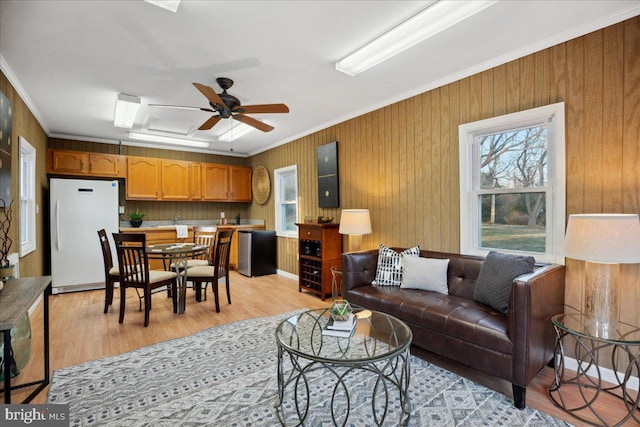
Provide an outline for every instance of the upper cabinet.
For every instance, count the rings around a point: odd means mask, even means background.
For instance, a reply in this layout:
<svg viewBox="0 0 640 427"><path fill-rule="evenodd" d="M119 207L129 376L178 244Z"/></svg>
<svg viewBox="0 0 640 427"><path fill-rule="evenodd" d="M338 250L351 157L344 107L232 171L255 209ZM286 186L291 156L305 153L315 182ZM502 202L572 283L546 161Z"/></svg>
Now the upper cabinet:
<svg viewBox="0 0 640 427"><path fill-rule="evenodd" d="M161 180L162 184L161 189L161 200L188 200L191 198L190 183L190 162L184 161L162 160L161 167Z"/></svg>
<svg viewBox="0 0 640 427"><path fill-rule="evenodd" d="M201 201L232 202L252 202L252 169L248 167L219 164L130 156L51 149L47 149L47 174L110 178L126 178L126 199L131 200Z"/></svg>
<svg viewBox="0 0 640 427"><path fill-rule="evenodd" d="M94 177L117 178L122 178L126 177L126 157L119 155L60 150L48 149L47 154L46 165L48 174L59 175L68 175Z"/></svg>
<svg viewBox="0 0 640 427"><path fill-rule="evenodd" d="M228 166L221 164L203 163L202 172L202 184L203 200L212 201L228 201Z"/></svg>
<svg viewBox="0 0 640 427"><path fill-rule="evenodd" d="M161 160L151 158L128 156L127 161L126 199L156 200L160 199L160 180Z"/></svg>
<svg viewBox="0 0 640 427"><path fill-rule="evenodd" d="M197 162L192 162L190 165L190 184L191 200L202 200L202 164Z"/></svg>
<svg viewBox="0 0 640 427"><path fill-rule="evenodd" d="M203 163L202 178L203 200L216 201L251 202L252 198L251 184L252 170L250 167L233 166L221 164Z"/></svg>
<svg viewBox="0 0 640 427"><path fill-rule="evenodd" d="M252 202L252 169L248 167L230 166L229 169L229 200L233 201Z"/></svg>

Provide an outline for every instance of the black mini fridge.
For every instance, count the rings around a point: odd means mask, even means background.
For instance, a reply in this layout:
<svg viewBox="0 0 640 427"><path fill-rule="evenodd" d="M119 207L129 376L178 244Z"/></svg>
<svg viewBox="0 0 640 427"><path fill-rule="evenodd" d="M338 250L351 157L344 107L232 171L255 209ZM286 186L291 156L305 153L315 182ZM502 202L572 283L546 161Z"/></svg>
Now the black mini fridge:
<svg viewBox="0 0 640 427"><path fill-rule="evenodd" d="M238 230L238 272L249 277L267 275L276 273L277 255L277 243L275 231L271 230Z"/></svg>

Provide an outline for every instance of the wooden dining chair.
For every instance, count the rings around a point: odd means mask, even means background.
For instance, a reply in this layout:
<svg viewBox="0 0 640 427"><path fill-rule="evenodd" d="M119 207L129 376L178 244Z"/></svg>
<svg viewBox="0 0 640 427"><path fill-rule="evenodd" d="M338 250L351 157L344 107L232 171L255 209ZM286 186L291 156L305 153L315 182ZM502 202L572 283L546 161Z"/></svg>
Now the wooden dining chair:
<svg viewBox="0 0 640 427"><path fill-rule="evenodd" d="M193 243L197 245L205 245L209 248L206 253L192 259L187 260L187 267L204 266L212 264L211 260L213 255L217 227L213 226L193 226L192 230L193 232ZM175 271L176 267L173 263L170 268Z"/></svg>
<svg viewBox="0 0 640 427"><path fill-rule="evenodd" d="M111 249L107 234L104 228L97 231L100 241L103 257L105 280L105 296L104 313L107 313L110 305L112 306L115 283L119 281L119 268L113 265L113 261Z"/></svg>
<svg viewBox="0 0 640 427"><path fill-rule="evenodd" d="M205 301L206 299L206 288L210 282L213 290L216 312L220 312L219 299L219 280L225 278L226 289L228 302L231 305L229 274L229 259L233 230L223 230L218 232L212 261L210 265L190 267L186 270L187 277L187 281L193 282L193 285L196 292L196 300L201 301L202 284L204 284ZM180 273L185 275L185 272Z"/></svg>
<svg viewBox="0 0 640 427"><path fill-rule="evenodd" d="M141 289L143 291L145 316L143 321L146 328L149 323L149 313L152 307L151 298L151 291L162 286L171 287L174 313L177 313L177 273L172 271L154 270L149 270L148 258L146 250L146 235L142 233L113 233L118 258L120 277L120 310L119 323L123 323L125 311L126 293L127 288Z"/></svg>

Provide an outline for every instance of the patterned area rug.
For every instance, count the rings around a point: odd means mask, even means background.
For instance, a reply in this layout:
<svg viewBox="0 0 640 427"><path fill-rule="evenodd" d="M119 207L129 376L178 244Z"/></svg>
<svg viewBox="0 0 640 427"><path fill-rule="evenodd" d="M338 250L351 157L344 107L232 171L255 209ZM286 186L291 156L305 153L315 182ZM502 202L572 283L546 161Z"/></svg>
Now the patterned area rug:
<svg viewBox="0 0 640 427"><path fill-rule="evenodd" d="M70 407L70 426L273 426L280 425L274 406L277 390L277 353L274 332L279 322L291 316L293 312L271 317L246 320L208 329L190 336L159 343L113 357L93 361L55 371L48 394L47 403L68 403ZM412 409L409 426L567 426L564 422L530 408L516 410L508 397L412 356L410 394ZM371 425L371 404L367 397L373 388L374 379L356 377L353 384L362 384L360 391L351 393L351 411L347 426ZM331 425L331 398L312 392L313 405L305 425L312 426ZM312 391L318 389L331 376L318 374L309 385ZM287 421L294 415L295 406L289 403L285 406ZM400 412L392 401L388 421ZM286 396L288 402L293 402L293 396ZM397 419L387 425L397 425Z"/></svg>

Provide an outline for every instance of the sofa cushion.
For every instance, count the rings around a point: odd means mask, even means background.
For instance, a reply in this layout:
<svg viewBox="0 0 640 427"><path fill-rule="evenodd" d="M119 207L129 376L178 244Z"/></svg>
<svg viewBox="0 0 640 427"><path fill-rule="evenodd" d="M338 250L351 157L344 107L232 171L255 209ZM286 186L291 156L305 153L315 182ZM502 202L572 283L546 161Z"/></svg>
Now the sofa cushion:
<svg viewBox="0 0 640 427"><path fill-rule="evenodd" d="M493 308L502 314L507 315L509 299L512 284L514 279L520 275L532 272L535 264L534 258L530 256L524 256L507 254L491 251L487 256L481 268L477 281L474 293L474 300L480 303L485 304Z"/></svg>
<svg viewBox="0 0 640 427"><path fill-rule="evenodd" d="M447 273L450 259L441 259L417 257L407 257L403 259L403 272L401 288L417 289L431 291L448 294L448 280Z"/></svg>
<svg viewBox="0 0 640 427"><path fill-rule="evenodd" d="M380 287L366 286L354 289L349 292L349 301L354 304L371 309L387 313L403 320L413 329L418 328L430 329L451 338L460 340L489 348L493 351L505 354L513 354L513 344L507 335L508 322L507 318L485 305L480 304L470 299L437 293L411 289L403 289L396 287ZM413 343L429 351L430 343Z"/></svg>
<svg viewBox="0 0 640 427"><path fill-rule="evenodd" d="M376 276L372 284L379 286L400 286L402 279L403 266L402 261L404 255L409 256L418 257L420 253L420 247L416 246L405 250L399 253L389 248L382 244L380 244L377 266Z"/></svg>

